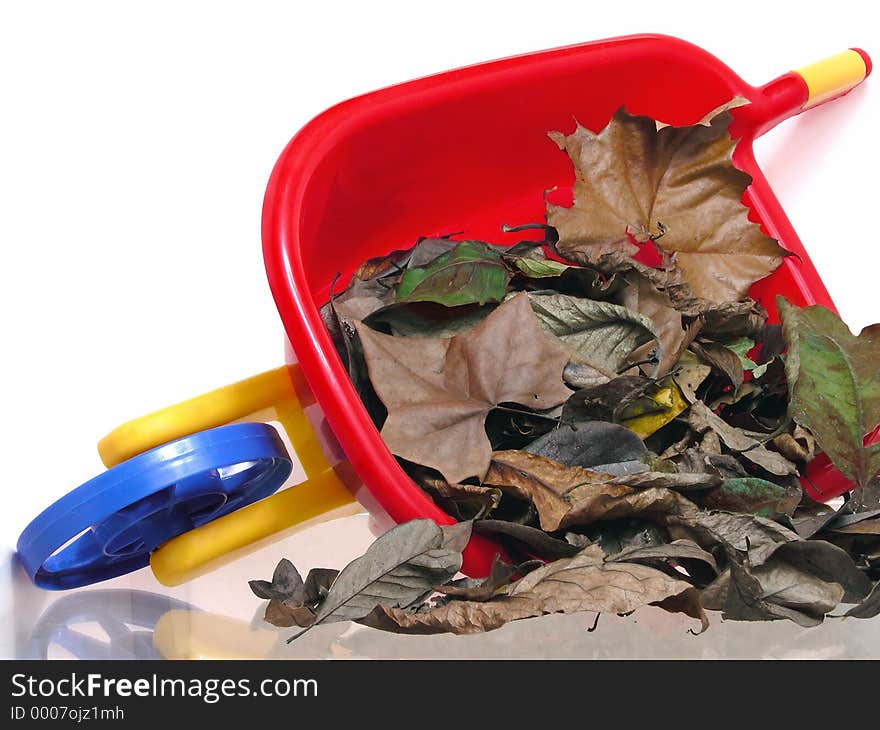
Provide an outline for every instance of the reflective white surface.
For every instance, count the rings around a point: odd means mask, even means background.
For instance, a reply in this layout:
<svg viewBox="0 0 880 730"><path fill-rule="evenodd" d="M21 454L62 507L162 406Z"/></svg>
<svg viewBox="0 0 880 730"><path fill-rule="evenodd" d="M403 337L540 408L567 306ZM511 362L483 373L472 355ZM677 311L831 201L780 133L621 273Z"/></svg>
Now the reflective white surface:
<svg viewBox="0 0 880 730"><path fill-rule="evenodd" d="M3 595L11 599L0 618L0 657L30 658L444 658L877 658L880 654L880 620L830 619L817 628L803 629L790 622L756 623L724 622L717 613L710 614L711 628L697 637L687 631L698 627L696 622L649 606L627 617L601 615L596 630L589 631L596 614L550 616L513 623L491 633L469 636L401 636L346 623L317 627L292 644L285 643L295 629L276 629L261 621L265 603L253 596L246 583L249 578L268 578L280 557L291 558L304 575L311 566L341 567L368 547L378 526L364 513L313 526L265 547L221 569L176 588L159 586L148 569L91 587L57 594L32 587L11 553L5 556Z"/></svg>

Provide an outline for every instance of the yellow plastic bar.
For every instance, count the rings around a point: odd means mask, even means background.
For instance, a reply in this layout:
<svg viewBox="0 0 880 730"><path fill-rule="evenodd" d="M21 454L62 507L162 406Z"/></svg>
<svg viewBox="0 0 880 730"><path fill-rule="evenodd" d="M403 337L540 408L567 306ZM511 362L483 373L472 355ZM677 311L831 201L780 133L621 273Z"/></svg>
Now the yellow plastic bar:
<svg viewBox="0 0 880 730"><path fill-rule="evenodd" d="M218 568L243 554L244 549L256 549L263 539L353 503L352 492L345 487L346 472L351 466L342 461L335 469L329 469L301 484L292 487L175 537L153 552L150 559L150 565L155 577L165 586L176 586Z"/></svg>
<svg viewBox="0 0 880 730"><path fill-rule="evenodd" d="M809 93L808 99L803 108L807 109L847 92L863 81L867 75L868 71L866 61L858 51L851 49L794 71L803 78L807 85Z"/></svg>
<svg viewBox="0 0 880 730"><path fill-rule="evenodd" d="M109 468L161 444L205 430L246 418L278 403L286 401L299 404L287 367L281 367L243 380L125 423L99 441L98 450L103 463Z"/></svg>
<svg viewBox="0 0 880 730"><path fill-rule="evenodd" d="M353 503L357 479L347 461L331 467L303 409L303 404L314 401L296 365L275 369L166 408L122 425L99 442L98 449L105 466L110 467L145 451L178 438L238 420L278 420L284 429L306 474L306 481L174 538L158 548L151 556L151 566L157 579L165 585L177 585L222 565L237 553L272 535Z"/></svg>

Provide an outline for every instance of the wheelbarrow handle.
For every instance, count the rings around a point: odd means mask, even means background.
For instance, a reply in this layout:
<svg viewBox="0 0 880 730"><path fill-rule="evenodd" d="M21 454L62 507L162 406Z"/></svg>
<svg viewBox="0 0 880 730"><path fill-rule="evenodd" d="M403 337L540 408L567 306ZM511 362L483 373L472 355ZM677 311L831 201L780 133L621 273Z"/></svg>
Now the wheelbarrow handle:
<svg viewBox="0 0 880 730"><path fill-rule="evenodd" d="M785 74L756 89L749 99L751 103L736 109L730 131L735 138L748 135L754 138L760 136L784 120L812 108L845 95L865 80L872 70L872 61L865 51L853 48Z"/></svg>
<svg viewBox="0 0 880 730"><path fill-rule="evenodd" d="M871 72L872 64L869 56L864 50L853 48L799 69L794 72L804 80L808 91L808 97L802 108L805 110L844 95L862 82Z"/></svg>
<svg viewBox="0 0 880 730"><path fill-rule="evenodd" d="M306 474L307 480L169 540L152 553L150 563L156 578L165 585L177 585L225 563L236 553L276 533L352 505L357 478L346 460L331 466L304 411L314 400L297 364L275 369L163 409L124 424L103 438L97 446L105 466L111 467L157 446L194 433L235 421L279 421L286 433Z"/></svg>

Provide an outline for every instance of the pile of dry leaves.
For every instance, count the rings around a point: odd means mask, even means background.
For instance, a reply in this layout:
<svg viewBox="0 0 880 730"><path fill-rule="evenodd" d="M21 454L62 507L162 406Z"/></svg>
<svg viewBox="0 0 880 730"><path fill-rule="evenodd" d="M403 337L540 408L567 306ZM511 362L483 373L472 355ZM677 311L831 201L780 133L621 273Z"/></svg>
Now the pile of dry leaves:
<svg viewBox="0 0 880 730"><path fill-rule="evenodd" d="M347 288L324 307L325 320L361 397L388 447L412 478L459 524L441 528L429 520L415 520L390 530L344 570L312 570L304 581L289 560L279 563L272 581L251 581L253 591L269 601L265 620L283 627L347 620L402 633L478 632L544 613L585 611L626 613L649 603L706 621L705 608L739 620L789 619L803 626L817 625L841 604L854 605L833 615L868 617L880 613L880 490L880 446L864 446L863 440L880 422L880 331L875 324L856 337L832 312L819 306L800 308L778 298L779 324L769 324L766 310L747 296L751 285L777 268L787 253L750 220L741 198L751 179L730 161L735 145L728 132L734 100L693 126L674 127L619 111L599 135L578 126L572 135L550 134L574 164L573 206L547 205L547 225L522 227L541 230L544 238L503 248L479 241L431 238L362 265ZM806 464L822 452L856 487L837 511L810 499L800 487ZM455 579L471 531L493 536L506 550L485 580Z"/></svg>

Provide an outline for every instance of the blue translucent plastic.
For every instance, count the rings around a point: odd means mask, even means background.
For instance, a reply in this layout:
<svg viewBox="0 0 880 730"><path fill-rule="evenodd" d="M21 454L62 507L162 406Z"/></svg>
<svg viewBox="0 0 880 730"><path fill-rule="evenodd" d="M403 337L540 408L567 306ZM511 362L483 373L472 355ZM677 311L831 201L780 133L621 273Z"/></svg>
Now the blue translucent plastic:
<svg viewBox="0 0 880 730"><path fill-rule="evenodd" d="M176 536L276 492L288 477L293 466L281 438L271 426L260 423L240 423L207 430L163 445L123 462L68 493L40 514L24 529L16 548L24 568L37 586L49 589L68 589L103 581L146 566L153 549Z"/></svg>

